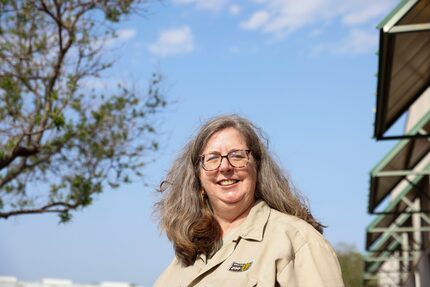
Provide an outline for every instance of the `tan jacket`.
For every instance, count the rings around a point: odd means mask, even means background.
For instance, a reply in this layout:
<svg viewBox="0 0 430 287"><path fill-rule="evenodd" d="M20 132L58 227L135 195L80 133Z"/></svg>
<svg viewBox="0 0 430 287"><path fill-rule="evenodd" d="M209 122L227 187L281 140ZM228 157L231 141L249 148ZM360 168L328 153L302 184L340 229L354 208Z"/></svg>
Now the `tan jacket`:
<svg viewBox="0 0 430 287"><path fill-rule="evenodd" d="M184 267L175 259L157 280L154 286L159 287L223 286L232 287L270 286L293 287L317 287L321 286L334 287L344 286L342 281L340 267L336 255L332 248L319 232L306 222L296 217L284 214L269 207L264 201L259 201L251 210L245 221L238 229L235 236L226 236L232 239L224 243L223 247L208 260L203 256L198 257L192 266Z"/></svg>

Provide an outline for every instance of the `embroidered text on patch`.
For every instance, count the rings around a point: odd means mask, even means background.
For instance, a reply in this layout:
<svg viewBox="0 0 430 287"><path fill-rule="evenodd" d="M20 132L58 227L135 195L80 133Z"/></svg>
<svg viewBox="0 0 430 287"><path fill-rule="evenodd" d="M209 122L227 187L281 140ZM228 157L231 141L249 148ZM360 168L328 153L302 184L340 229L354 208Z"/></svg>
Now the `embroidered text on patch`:
<svg viewBox="0 0 430 287"><path fill-rule="evenodd" d="M253 262L243 263L233 262L231 266L228 270L234 272L242 272L246 271L251 267L252 263Z"/></svg>

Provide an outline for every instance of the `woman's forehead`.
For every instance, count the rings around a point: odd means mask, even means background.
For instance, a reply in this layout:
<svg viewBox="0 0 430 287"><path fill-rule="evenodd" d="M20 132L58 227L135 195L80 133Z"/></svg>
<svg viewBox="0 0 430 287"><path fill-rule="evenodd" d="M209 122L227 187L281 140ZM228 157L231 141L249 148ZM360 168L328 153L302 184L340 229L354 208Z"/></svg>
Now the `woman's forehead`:
<svg viewBox="0 0 430 287"><path fill-rule="evenodd" d="M228 151L232 149L243 148L247 148L245 137L237 129L229 127L231 128L226 128L216 132L209 137L203 149L203 153L209 152L213 152Z"/></svg>

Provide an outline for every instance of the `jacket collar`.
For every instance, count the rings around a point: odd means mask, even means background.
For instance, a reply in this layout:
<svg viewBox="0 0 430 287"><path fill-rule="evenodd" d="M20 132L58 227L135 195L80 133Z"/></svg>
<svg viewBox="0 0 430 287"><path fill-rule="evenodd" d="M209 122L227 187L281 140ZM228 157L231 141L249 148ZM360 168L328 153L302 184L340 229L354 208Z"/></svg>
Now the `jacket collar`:
<svg viewBox="0 0 430 287"><path fill-rule="evenodd" d="M214 268L223 262L233 253L241 238L247 240L262 241L264 236L264 231L270 215L271 209L264 201L257 201L250 211L246 219L241 226L238 234L232 241L234 242L226 243L221 249L216 252L209 262L204 254L198 255L198 258L203 261L197 264L204 264L196 277L191 282L188 286L195 286L201 279L204 274L213 268Z"/></svg>
<svg viewBox="0 0 430 287"><path fill-rule="evenodd" d="M232 241L237 243L239 238L239 237L247 240L262 241L264 236L264 231L270 215L271 209L264 200L258 200L255 204L251 209L247 217L240 227L240 229L236 237L232 237ZM201 260L206 263L207 259L205 254L199 254L197 257ZM227 244L227 242L224 243Z"/></svg>
<svg viewBox="0 0 430 287"><path fill-rule="evenodd" d="M263 239L265 227L269 218L271 209L264 200L258 200L255 204L250 211L246 219L241 227L240 234L241 238L249 240L262 241Z"/></svg>

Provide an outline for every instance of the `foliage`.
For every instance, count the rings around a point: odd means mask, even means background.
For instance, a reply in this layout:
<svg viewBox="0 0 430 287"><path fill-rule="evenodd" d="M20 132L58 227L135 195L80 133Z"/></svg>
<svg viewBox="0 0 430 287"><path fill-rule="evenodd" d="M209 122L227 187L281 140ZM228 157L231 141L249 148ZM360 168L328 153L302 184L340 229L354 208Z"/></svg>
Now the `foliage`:
<svg viewBox="0 0 430 287"><path fill-rule="evenodd" d="M342 243L337 246L336 251L338 258L342 271L342 275L345 287L362 287L363 285L364 260L363 255L358 252L354 246L346 243ZM371 286L376 286L375 284Z"/></svg>
<svg viewBox="0 0 430 287"><path fill-rule="evenodd" d="M342 271L342 275L345 287L364 287L362 286L370 287L374 287L379 286L375 280L367 280L365 285L363 285L364 271L364 259L363 255L356 250L355 246L347 243L341 243L337 245L336 251L338 258Z"/></svg>
<svg viewBox="0 0 430 287"><path fill-rule="evenodd" d="M158 148L154 118L167 104L160 90L162 76L153 73L147 93L139 94L123 85L111 89L107 95L98 90L89 88L84 84L98 79L103 72L111 68L113 63L106 60L103 43L115 36L114 25L125 17L142 9L143 1L123 0L70 0L66 1L50 0L0 0L0 218L23 214L54 212L59 213L61 221L68 221L71 216L70 211L90 205L95 195L100 193L108 186L115 187L143 176L141 170L145 163L144 156Z"/></svg>

